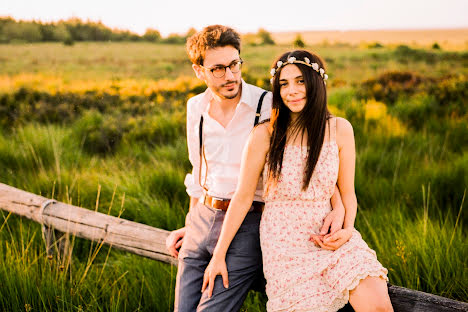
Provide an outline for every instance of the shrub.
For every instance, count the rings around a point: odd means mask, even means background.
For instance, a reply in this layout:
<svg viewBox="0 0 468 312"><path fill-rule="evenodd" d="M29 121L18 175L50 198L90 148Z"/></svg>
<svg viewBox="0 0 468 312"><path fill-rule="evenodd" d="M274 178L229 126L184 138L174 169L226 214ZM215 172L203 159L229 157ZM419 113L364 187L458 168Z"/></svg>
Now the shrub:
<svg viewBox="0 0 468 312"><path fill-rule="evenodd" d="M163 113L150 116L142 116L130 118L126 125L126 132L125 139L130 142L135 141L143 142L147 144L160 145L164 145L172 142L185 134L185 114L181 112L176 112L172 113Z"/></svg>
<svg viewBox="0 0 468 312"><path fill-rule="evenodd" d="M384 46L378 42L374 42L376 43L373 43L369 45L368 46L369 49L383 48Z"/></svg>
<svg viewBox="0 0 468 312"><path fill-rule="evenodd" d="M257 35L260 39L261 44L264 45L274 45L275 43L271 36L271 35L269 32L262 28L260 28L257 33Z"/></svg>
<svg viewBox="0 0 468 312"><path fill-rule="evenodd" d="M395 49L394 55L399 62L403 63L407 63L410 61L414 61L419 62L423 61L429 64L432 64L439 60L438 55L433 52L423 50L419 49L413 49L406 45L400 45Z"/></svg>
<svg viewBox="0 0 468 312"><path fill-rule="evenodd" d="M293 43L294 47L299 48L304 48L305 46L305 44L303 40L301 35L299 34L298 33Z"/></svg>
<svg viewBox="0 0 468 312"><path fill-rule="evenodd" d="M90 154L100 154L102 155L114 152L121 140L122 139L123 131L120 120L115 117L108 115L104 116L100 113L96 111L87 111L77 122L74 127L75 129L74 134L83 145L83 149Z"/></svg>
<svg viewBox="0 0 468 312"><path fill-rule="evenodd" d="M457 117L465 116L468 112L468 80L465 78L458 79L460 78L450 79L442 79L439 83L430 85L428 91L435 99L437 107L436 108L435 115L439 115Z"/></svg>
<svg viewBox="0 0 468 312"><path fill-rule="evenodd" d="M376 78L370 79L363 82L357 92L358 97L369 99L374 98L375 100L384 102L387 104L394 104L399 97L403 95L406 96L413 94L420 90L427 78L424 78L416 73L408 72L392 71L394 72L388 72L381 75Z"/></svg>
<svg viewBox="0 0 468 312"><path fill-rule="evenodd" d="M64 45L68 46L72 46L74 45L74 41L71 36L69 37L68 37L63 41Z"/></svg>
<svg viewBox="0 0 468 312"><path fill-rule="evenodd" d="M150 42L156 42L160 41L161 37L161 36L160 32L154 29L148 28L143 36L143 39Z"/></svg>

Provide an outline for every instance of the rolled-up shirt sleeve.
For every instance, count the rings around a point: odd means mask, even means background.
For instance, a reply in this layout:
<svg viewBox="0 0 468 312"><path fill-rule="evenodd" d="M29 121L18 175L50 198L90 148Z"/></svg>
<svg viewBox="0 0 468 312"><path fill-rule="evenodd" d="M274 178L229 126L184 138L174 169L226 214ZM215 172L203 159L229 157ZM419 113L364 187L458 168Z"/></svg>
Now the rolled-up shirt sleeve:
<svg viewBox="0 0 468 312"><path fill-rule="evenodd" d="M203 193L203 189L200 185L199 178L199 168L200 164L199 149L199 136L198 132L201 113L198 101L192 97L187 103L187 143L188 149L189 159L192 165L192 172L187 174L185 178L184 182L186 189L187 194L191 197L197 198L201 197Z"/></svg>

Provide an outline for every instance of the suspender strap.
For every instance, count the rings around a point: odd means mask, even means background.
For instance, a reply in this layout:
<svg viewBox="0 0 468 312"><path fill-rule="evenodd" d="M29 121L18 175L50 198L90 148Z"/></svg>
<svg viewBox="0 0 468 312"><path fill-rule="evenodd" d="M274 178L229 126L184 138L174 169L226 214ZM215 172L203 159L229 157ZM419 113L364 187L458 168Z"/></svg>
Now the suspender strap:
<svg viewBox="0 0 468 312"><path fill-rule="evenodd" d="M203 135L203 124L204 118L203 120L203 115L201 115L199 125L199 153L200 157L199 170L199 182L202 187L206 190L207 190L206 185L205 187L206 183L208 168L208 164L206 161L206 157L204 157ZM202 185L201 177L202 163L204 159L206 164L205 169L206 167L205 174L205 180Z"/></svg>
<svg viewBox="0 0 468 312"><path fill-rule="evenodd" d="M204 154L203 137L203 115L201 115L199 125L199 153L200 157L199 174L199 181L201 186L207 191L206 185L205 187L207 177L208 169L208 164L206 160L206 158ZM265 91L264 91L261 96L258 103L257 108L254 124L255 127L258 123L261 115L261 109L264 97L269 92ZM202 185L201 176L201 171L203 160L205 160L206 169L205 172L205 180L203 184Z"/></svg>
<svg viewBox="0 0 468 312"><path fill-rule="evenodd" d="M254 127L258 124L261 114L261 109L263 101L264 98L267 93L267 91L264 91L261 96L258 103L257 108L256 115L254 123Z"/></svg>
<svg viewBox="0 0 468 312"><path fill-rule="evenodd" d="M203 136L203 123L204 119L203 118L203 114L200 119L199 126L199 150L200 158L202 155L202 150L203 142L202 144Z"/></svg>

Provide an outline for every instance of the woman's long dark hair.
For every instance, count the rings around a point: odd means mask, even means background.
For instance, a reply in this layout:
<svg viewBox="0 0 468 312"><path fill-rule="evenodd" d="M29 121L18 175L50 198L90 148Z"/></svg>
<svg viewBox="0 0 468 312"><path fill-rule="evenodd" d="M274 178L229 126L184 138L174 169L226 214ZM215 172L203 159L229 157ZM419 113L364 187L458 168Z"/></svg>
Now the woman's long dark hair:
<svg viewBox="0 0 468 312"><path fill-rule="evenodd" d="M284 103L281 97L279 79L283 67L279 69L274 77L272 90L273 94L272 113L270 122L273 130L270 142L270 148L267 160L269 181L277 181L281 174L284 151L287 140L287 135L298 135L302 138L306 132L307 136L307 144L309 148L307 155L306 165L303 177L303 183L302 190L306 190L309 184L321 151L325 135L326 123L330 116L327 106L327 95L324 81L320 74L307 65L301 64L293 64L298 67L302 74L306 89L306 103L295 122L291 121L291 113L289 109ZM274 62L272 67L277 68L276 64L279 60L286 64L289 57L294 57L299 61L304 61L305 56L309 59L311 63L317 63L319 67L325 69L323 61L316 55L304 50L295 50L295 51L284 53Z"/></svg>

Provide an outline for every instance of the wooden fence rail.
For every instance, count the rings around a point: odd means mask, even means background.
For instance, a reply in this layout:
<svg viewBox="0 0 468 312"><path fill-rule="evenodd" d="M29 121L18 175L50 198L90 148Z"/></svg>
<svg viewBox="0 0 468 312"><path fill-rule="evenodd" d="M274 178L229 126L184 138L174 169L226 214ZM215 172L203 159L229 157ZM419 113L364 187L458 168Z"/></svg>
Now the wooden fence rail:
<svg viewBox="0 0 468 312"><path fill-rule="evenodd" d="M59 202L0 183L0 209L30 219L43 225L47 249L51 248L53 241L53 237L50 233L57 231L74 235L83 238L110 245L113 247L156 260L176 265L176 261L168 253L165 246L165 240L170 232L160 229L67 204ZM468 312L468 303L458 301L422 292L391 285L389 285L389 292L395 312L402 312L463 311Z"/></svg>

